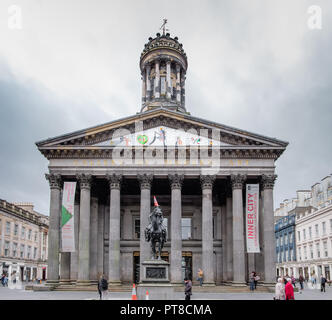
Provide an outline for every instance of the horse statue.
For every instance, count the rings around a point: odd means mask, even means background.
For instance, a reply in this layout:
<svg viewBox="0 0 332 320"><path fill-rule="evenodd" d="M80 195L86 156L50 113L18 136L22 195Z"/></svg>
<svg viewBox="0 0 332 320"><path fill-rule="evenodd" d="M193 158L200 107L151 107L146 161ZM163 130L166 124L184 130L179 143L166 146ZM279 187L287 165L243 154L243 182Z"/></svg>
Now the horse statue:
<svg viewBox="0 0 332 320"><path fill-rule="evenodd" d="M161 210L159 206L155 206L153 210L149 216L149 225L146 227L145 232L145 238L147 242L151 242L151 248L152 260L155 260L158 256L158 260L161 260L161 254L165 241L166 243L167 236L167 232L165 227L163 224L163 215ZM158 241L158 253L156 253L156 244Z"/></svg>

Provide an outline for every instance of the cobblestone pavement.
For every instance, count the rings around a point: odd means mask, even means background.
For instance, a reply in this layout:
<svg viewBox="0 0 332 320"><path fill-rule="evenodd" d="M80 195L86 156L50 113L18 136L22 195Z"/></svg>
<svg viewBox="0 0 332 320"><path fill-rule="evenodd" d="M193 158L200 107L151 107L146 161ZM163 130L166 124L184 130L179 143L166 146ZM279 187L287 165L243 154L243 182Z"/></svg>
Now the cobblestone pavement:
<svg viewBox="0 0 332 320"><path fill-rule="evenodd" d="M0 300L98 300L99 296L97 292L75 292L61 291L39 292L28 291L20 289L10 289L7 287L0 287ZM245 293L208 293L196 292L193 288L192 300L273 300L273 293L263 293L259 292ZM319 289L312 289L306 288L301 292L295 292L295 300L332 300L332 287L327 287L325 293L321 293ZM112 292L108 293L108 300L131 300L131 292ZM184 300L184 294L180 292L176 292L174 296L174 300Z"/></svg>

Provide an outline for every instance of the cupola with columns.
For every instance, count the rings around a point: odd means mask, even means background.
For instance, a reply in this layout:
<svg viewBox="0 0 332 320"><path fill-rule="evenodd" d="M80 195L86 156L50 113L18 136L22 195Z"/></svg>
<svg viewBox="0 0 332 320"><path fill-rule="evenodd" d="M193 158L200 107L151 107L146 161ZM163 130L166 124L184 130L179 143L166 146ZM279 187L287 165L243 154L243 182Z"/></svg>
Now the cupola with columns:
<svg viewBox="0 0 332 320"><path fill-rule="evenodd" d="M142 78L142 105L141 112L143 112L160 107L168 108L168 109L181 112L186 112L185 105L185 77L188 64L186 54L181 43L179 43L177 37L172 38L169 33L165 33L165 27L163 27L163 34L157 33L155 38L150 37L148 43L146 43L140 58L140 67ZM167 21L164 20L164 26Z"/></svg>

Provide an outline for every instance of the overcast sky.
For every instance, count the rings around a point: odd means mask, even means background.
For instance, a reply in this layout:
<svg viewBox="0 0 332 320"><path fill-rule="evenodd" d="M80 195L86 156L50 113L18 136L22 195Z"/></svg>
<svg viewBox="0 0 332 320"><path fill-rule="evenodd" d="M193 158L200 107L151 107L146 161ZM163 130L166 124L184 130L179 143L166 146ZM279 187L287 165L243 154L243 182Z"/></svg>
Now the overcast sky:
<svg viewBox="0 0 332 320"><path fill-rule="evenodd" d="M192 115L289 142L288 148L276 163L275 208L283 199L296 197L296 190L307 189L332 172L332 151L330 138L332 131L332 1L230 0L203 1L183 0L154 1L32 0L1 0L0 7L0 198L8 201L33 202L37 211L49 215L49 186L43 175L48 171L47 161L36 148L34 142L103 123L134 114L140 110L141 88L139 58L147 39L158 32L163 18L167 18L171 36L178 36L188 56L188 67L186 85L186 108ZM313 30L308 27L308 20L313 15L307 12L312 4L322 8L322 28ZM18 5L22 14L22 29L9 29L8 21L13 15L8 10L12 4Z"/></svg>

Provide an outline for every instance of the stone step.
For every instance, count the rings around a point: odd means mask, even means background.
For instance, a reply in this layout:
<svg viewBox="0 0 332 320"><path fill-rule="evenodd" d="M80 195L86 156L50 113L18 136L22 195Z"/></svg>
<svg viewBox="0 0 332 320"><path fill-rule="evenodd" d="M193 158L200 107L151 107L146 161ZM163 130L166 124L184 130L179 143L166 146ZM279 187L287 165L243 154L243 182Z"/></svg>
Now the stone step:
<svg viewBox="0 0 332 320"><path fill-rule="evenodd" d="M192 292L221 293L237 293L250 292L250 290L249 286L240 287L232 286L205 286L207 287L201 286L193 286L192 288ZM255 291L256 292L260 292L264 293L269 292L274 292L274 288L264 287L260 287L258 286ZM174 289L177 292L181 292L185 289L183 288L179 287Z"/></svg>

